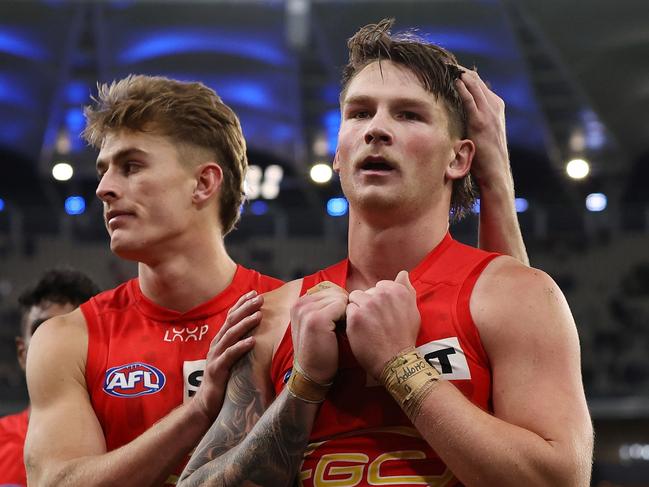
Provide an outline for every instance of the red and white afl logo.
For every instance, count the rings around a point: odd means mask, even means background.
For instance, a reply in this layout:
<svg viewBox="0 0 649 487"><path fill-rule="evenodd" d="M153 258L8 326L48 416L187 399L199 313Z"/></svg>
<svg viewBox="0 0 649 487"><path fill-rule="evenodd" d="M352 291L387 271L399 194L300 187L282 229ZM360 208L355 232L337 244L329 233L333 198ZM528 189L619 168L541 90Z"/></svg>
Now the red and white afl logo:
<svg viewBox="0 0 649 487"><path fill-rule="evenodd" d="M166 381L164 373L153 366L143 363L137 362L111 368L106 371L105 379L103 389L107 394L118 397L136 397L156 393L163 389Z"/></svg>

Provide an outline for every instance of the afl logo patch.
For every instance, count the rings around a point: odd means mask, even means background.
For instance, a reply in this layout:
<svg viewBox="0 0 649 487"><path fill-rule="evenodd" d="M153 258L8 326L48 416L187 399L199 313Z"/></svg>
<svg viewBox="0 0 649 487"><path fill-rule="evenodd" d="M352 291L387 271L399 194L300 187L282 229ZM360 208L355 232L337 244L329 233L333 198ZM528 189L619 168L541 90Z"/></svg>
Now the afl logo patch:
<svg viewBox="0 0 649 487"><path fill-rule="evenodd" d="M118 397L136 397L144 395L154 394L162 390L165 384L166 380L164 373L155 367L141 362L138 362L111 368L106 371L105 379L103 389L107 394Z"/></svg>

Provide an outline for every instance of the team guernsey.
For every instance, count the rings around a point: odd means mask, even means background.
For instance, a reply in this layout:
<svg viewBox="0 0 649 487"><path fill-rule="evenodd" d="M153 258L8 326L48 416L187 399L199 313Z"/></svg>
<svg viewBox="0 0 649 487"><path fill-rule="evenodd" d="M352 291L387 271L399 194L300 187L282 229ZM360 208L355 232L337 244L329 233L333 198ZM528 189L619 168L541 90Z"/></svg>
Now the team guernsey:
<svg viewBox="0 0 649 487"><path fill-rule="evenodd" d="M27 431L29 414L28 408L21 412L0 418L0 486L23 487L27 485L26 473L23 458L23 450Z"/></svg>
<svg viewBox="0 0 649 487"><path fill-rule="evenodd" d="M238 265L232 283L222 292L210 300L184 313L177 312L158 306L142 294L138 279L131 280L114 289L101 293L81 306L88 328L88 349L85 375L91 402L104 434L108 452L130 442L195 394L200 384L210 343L222 325L229 309L244 294L252 290L263 293L281 286L282 282ZM183 461L164 485L174 485L187 461Z"/></svg>
<svg viewBox="0 0 649 487"><path fill-rule="evenodd" d="M458 487L462 485L425 441L386 390L366 373L355 360L344 333L339 333L339 367L335 381L317 415L299 476L302 486L368 486L372 485ZM417 303L421 317L421 325L416 345L426 360L442 374L442 378L453 382L467 398L484 410L491 412L491 376L487 356L469 310L471 292L481 272L496 255L458 243L448 234L409 275L417 294ZM271 373L276 393L280 393L290 375L293 353L289 326L273 359ZM345 287L349 262L345 260L333 266L303 279L302 294L318 283L327 280Z"/></svg>

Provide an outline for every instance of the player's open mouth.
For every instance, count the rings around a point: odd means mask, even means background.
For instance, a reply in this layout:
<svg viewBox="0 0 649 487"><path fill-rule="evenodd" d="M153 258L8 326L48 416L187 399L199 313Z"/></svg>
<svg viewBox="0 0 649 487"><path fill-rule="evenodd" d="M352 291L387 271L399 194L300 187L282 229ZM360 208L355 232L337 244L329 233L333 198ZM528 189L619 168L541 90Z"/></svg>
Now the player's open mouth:
<svg viewBox="0 0 649 487"><path fill-rule="evenodd" d="M380 173L384 173L393 171L396 169L389 162L384 159L380 157L375 157L371 156L366 158L360 166L361 171L365 172Z"/></svg>

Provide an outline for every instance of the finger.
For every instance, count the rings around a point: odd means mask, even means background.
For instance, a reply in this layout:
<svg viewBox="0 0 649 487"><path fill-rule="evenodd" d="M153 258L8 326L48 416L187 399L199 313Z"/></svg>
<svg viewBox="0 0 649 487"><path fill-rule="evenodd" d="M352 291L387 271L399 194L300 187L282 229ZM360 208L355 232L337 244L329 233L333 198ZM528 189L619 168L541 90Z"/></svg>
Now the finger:
<svg viewBox="0 0 649 487"><path fill-rule="evenodd" d="M232 327L243 320L247 316L251 315L261 309L264 299L262 295L258 295L253 291L241 297L233 307L229 310L223 325L214 339L218 340Z"/></svg>
<svg viewBox="0 0 649 487"><path fill-rule="evenodd" d="M398 274L395 280L395 282L404 286L408 289L410 290L414 290L414 287L413 287L409 278L409 273L405 270L401 270Z"/></svg>
<svg viewBox="0 0 649 487"><path fill-rule="evenodd" d="M361 291L357 290L352 292L349 296L349 303L352 303L360 307L364 306L367 302L371 300L371 295L366 291Z"/></svg>
<svg viewBox="0 0 649 487"><path fill-rule="evenodd" d="M220 354L229 347L240 341L243 341L242 338L251 332L260 323L262 315L261 311L257 311L251 315L244 318L229 329L218 338L214 338L209 348L218 355Z"/></svg>
<svg viewBox="0 0 649 487"><path fill-rule="evenodd" d="M230 308L229 312L235 311L235 310L239 308L248 301L252 299L257 295L257 290L253 290L241 296L235 304Z"/></svg>
<svg viewBox="0 0 649 487"><path fill-rule="evenodd" d="M489 89L484 84L478 75L472 71L468 71L462 74L459 80L461 83L456 83L456 86L461 86L462 82L470 95L474 103L477 110L480 111L484 110L488 103L485 91ZM458 92L460 92L460 88L458 88Z"/></svg>
<svg viewBox="0 0 649 487"><path fill-rule="evenodd" d="M500 108L500 105L504 104L503 100L493 90L489 82L482 79L476 71L468 70L461 79L466 82L467 88L475 97L478 108L483 109L485 107L481 104L483 100L490 107L495 109Z"/></svg>
<svg viewBox="0 0 649 487"><path fill-rule="evenodd" d="M478 111L478 107L476 103L475 99L471 93L466 86L466 82L462 79L456 79L455 82L455 86L458 93L462 101L465 110L469 118L473 117Z"/></svg>
<svg viewBox="0 0 649 487"><path fill-rule="evenodd" d="M224 375L229 372L233 365L244 355L254 348L255 342L254 337L248 337L246 339L239 341L226 349L215 361L215 365L214 369L220 371L220 375ZM214 377L218 379L219 377Z"/></svg>

